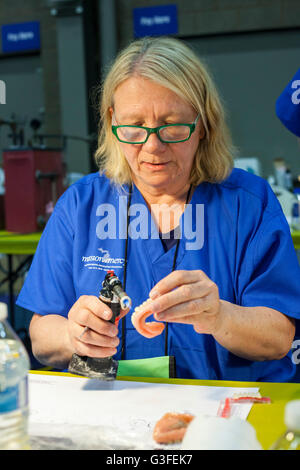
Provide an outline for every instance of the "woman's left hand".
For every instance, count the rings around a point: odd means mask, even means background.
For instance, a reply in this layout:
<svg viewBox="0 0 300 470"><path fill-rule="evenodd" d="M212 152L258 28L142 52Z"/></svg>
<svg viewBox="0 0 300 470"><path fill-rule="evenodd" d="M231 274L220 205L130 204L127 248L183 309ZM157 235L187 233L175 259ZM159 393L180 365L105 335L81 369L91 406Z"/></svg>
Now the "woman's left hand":
<svg viewBox="0 0 300 470"><path fill-rule="evenodd" d="M152 300L151 305L151 310L155 312L154 316L156 320L161 321L192 324L196 332L200 333L215 334L218 330L221 318L221 304L217 285L201 270L178 270L171 273L156 284L151 291L149 296Z"/></svg>

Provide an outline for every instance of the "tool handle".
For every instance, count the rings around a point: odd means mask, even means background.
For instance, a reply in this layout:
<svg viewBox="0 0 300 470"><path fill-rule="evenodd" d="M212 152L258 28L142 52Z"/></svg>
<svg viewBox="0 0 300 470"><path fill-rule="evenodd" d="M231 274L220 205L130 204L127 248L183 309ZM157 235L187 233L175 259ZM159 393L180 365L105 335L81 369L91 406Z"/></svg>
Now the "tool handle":
<svg viewBox="0 0 300 470"><path fill-rule="evenodd" d="M103 303L104 303L108 306L109 306L112 311L113 314L109 322L114 323L115 323L116 320L120 313L120 302L114 302L106 301L102 299L101 299Z"/></svg>
<svg viewBox="0 0 300 470"><path fill-rule="evenodd" d="M119 316L121 307L119 302L112 302L110 305L110 307L113 313L112 317L109 321L112 323L115 323L116 320Z"/></svg>

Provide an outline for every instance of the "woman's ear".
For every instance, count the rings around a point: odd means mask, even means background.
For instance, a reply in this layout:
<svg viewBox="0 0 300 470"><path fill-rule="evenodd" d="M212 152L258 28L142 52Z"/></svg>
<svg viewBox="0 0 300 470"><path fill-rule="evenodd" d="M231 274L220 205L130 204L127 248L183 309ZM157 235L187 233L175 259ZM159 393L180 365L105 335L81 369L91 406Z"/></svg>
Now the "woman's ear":
<svg viewBox="0 0 300 470"><path fill-rule="evenodd" d="M205 137L206 133L205 128L202 124L201 126L199 135L199 139L201 140Z"/></svg>
<svg viewBox="0 0 300 470"><path fill-rule="evenodd" d="M113 113L114 111L112 107L109 107L109 111L112 119Z"/></svg>
<svg viewBox="0 0 300 470"><path fill-rule="evenodd" d="M202 140L204 137L205 139L206 133L206 128L204 124L202 119L201 118L199 123L200 125L199 139Z"/></svg>

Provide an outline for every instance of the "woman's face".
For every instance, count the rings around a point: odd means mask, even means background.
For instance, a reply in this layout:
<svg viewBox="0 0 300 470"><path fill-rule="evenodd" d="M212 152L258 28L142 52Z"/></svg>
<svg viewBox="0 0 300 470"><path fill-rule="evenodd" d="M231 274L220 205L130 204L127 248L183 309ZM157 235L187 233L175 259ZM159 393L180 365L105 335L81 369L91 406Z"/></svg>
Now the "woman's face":
<svg viewBox="0 0 300 470"><path fill-rule="evenodd" d="M151 134L145 144L129 144L118 142L131 169L133 181L140 190L153 195L168 194L177 195L189 184L189 178L195 155L199 143L199 139L203 138L204 132L202 124L199 119L195 130L188 141L177 143L164 143L159 140L156 134ZM148 127L155 127L167 124L186 123L193 123L197 116L195 109L172 91L156 83L141 77L136 76L128 79L119 85L114 94L114 107L110 109L112 116L112 123L116 125L136 125Z"/></svg>

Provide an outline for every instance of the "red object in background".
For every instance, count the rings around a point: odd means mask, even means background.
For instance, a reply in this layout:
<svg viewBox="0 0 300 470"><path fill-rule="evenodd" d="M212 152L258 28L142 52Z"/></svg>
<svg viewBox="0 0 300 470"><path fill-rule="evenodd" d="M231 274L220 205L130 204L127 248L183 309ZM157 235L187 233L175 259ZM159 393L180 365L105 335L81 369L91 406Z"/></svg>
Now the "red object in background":
<svg viewBox="0 0 300 470"><path fill-rule="evenodd" d="M57 200L64 190L64 168L62 152L58 150L35 149L21 150L5 150L3 153L3 165L5 176L5 229L8 231L22 233L32 233L42 230L46 223L49 217L49 205L51 208L51 200L54 206Z"/></svg>

